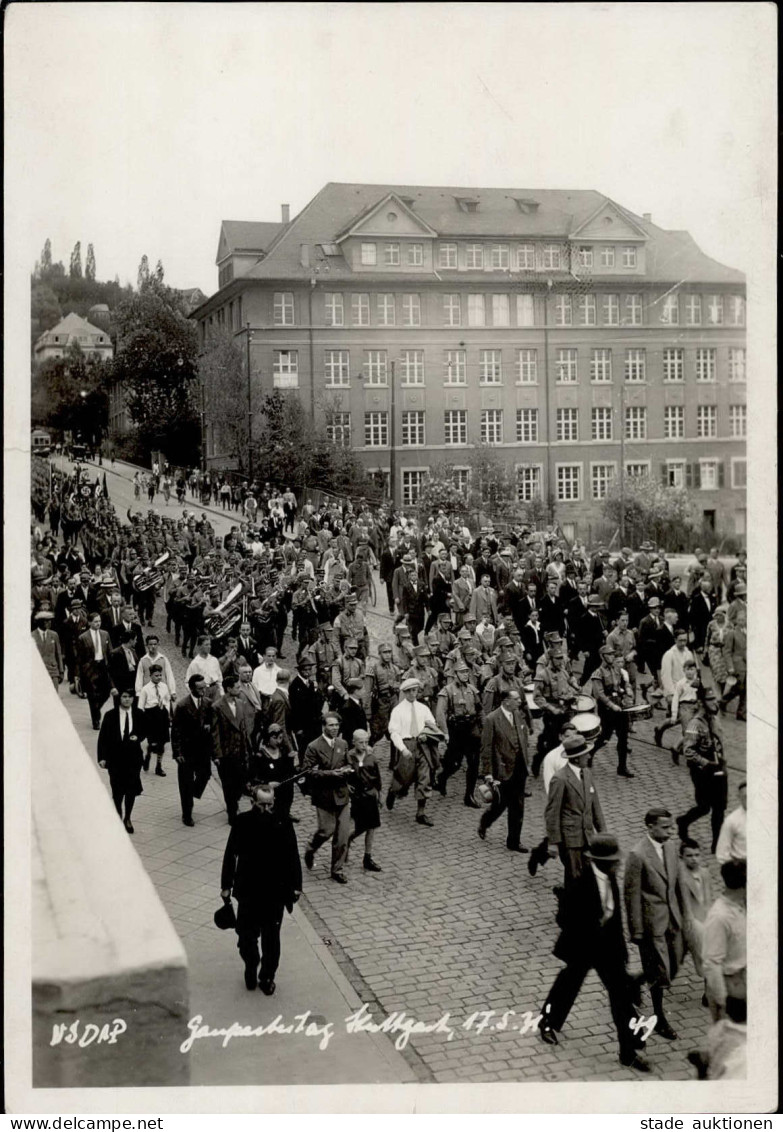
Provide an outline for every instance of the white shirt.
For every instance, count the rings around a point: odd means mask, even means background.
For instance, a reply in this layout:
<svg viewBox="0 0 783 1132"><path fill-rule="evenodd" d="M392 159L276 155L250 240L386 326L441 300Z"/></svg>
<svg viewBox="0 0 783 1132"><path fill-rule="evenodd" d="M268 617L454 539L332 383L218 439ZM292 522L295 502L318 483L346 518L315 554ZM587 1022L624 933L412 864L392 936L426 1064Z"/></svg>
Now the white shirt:
<svg viewBox="0 0 783 1132"><path fill-rule="evenodd" d="M505 717L509 724L514 725L514 719L513 714L503 707L501 705L501 710L504 717Z"/></svg>
<svg viewBox="0 0 783 1132"><path fill-rule="evenodd" d="M581 768L577 765L569 760L568 759L568 764L571 770L579 781L581 782Z"/></svg>
<svg viewBox="0 0 783 1132"><path fill-rule="evenodd" d="M150 667L155 663L162 667L162 682L172 696L176 696L176 682L169 660L159 651L154 658L149 653L145 654L139 662L137 669L135 687L136 694L139 695L142 690L150 681Z"/></svg>
<svg viewBox="0 0 783 1132"><path fill-rule="evenodd" d="M660 675L663 690L668 696L673 696L676 683L684 677L684 665L686 661L695 659L692 652L687 647L681 651L674 645L662 655Z"/></svg>
<svg viewBox="0 0 783 1132"><path fill-rule="evenodd" d="M655 840L647 834L647 836L650 843L654 848L659 859L662 864L665 864L664 855L663 844Z"/></svg>
<svg viewBox="0 0 783 1132"><path fill-rule="evenodd" d="M95 659L99 661L103 660L102 644L99 630L90 630L95 652Z"/></svg>
<svg viewBox="0 0 783 1132"><path fill-rule="evenodd" d="M594 874L596 879L605 921L609 919L614 911L615 904L610 880L608 876L599 869L591 862Z"/></svg>
<svg viewBox="0 0 783 1132"><path fill-rule="evenodd" d="M119 708L120 720L120 732L123 737L125 736L126 724L126 718L128 725L128 736L133 735L133 722L131 709L127 709Z"/></svg>
<svg viewBox="0 0 783 1132"><path fill-rule="evenodd" d="M188 682L193 675L199 675L203 676L208 687L214 684L219 684L219 689L222 693L222 673L219 662L216 657L210 654L206 658L200 655L196 655L189 665L186 674L186 682Z"/></svg>
<svg viewBox="0 0 783 1132"><path fill-rule="evenodd" d="M429 708L421 702L403 700L391 711L388 728L391 740L399 750L406 750L404 740L413 738L424 730L425 725L429 723L433 729L437 729L437 724Z"/></svg>
<svg viewBox="0 0 783 1132"><path fill-rule="evenodd" d="M543 761L542 768L543 781L546 794L548 795L551 781L555 773L568 763L564 753L564 749L562 743L547 753Z"/></svg>
<svg viewBox="0 0 783 1132"><path fill-rule="evenodd" d="M745 808L741 806L734 810L724 819L719 836L715 853L717 861L721 865L731 860L747 860L746 829L747 814Z"/></svg>
<svg viewBox="0 0 783 1132"><path fill-rule="evenodd" d="M252 683L259 693L267 696L271 696L277 688L277 675L281 668L276 663L269 668L265 663L260 665L254 670L252 678Z"/></svg>
<svg viewBox="0 0 783 1132"><path fill-rule="evenodd" d="M162 707L168 712L170 708L171 700L171 694L165 682L162 679L159 684L155 685L152 681L145 683L138 694L138 704L139 710L144 710L148 708Z"/></svg>

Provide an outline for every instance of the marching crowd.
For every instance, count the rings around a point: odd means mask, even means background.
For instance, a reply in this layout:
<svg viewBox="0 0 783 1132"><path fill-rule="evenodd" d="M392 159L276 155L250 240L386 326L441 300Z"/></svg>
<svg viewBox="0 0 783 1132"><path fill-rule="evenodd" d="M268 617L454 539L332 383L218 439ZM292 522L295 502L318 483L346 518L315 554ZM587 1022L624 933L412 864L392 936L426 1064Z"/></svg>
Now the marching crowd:
<svg viewBox="0 0 783 1132"><path fill-rule="evenodd" d="M542 1005L541 1039L554 1045L588 971L595 969L608 991L622 1063L646 1073L639 979L629 977L626 935L637 946L660 1037L677 1038L665 1012L665 996L687 951L704 979L704 1004L713 1018L709 1049L692 1056L701 1076L740 1074L745 1034L745 800L727 817L728 782L720 719L729 710L746 719L746 556L728 570L715 549L697 553L685 576L672 575L663 547L570 547L555 531L482 528L477 534L443 512L423 523L367 504L298 504L293 494L264 485L245 493L232 532L221 538L205 512L116 512L101 485L78 472L57 485L58 523L34 495L32 545L32 635L53 682L86 699L116 808L129 834L144 771L165 777L165 749L171 743L184 825L193 826L195 805L216 767L231 827L221 875L221 896L239 901L235 923L247 988L272 993L280 952L280 923L301 893L302 875L292 805L298 789L311 799L317 823L302 856L309 871L321 847L331 842L331 877L345 885L351 846L361 839L363 869L379 873L376 837L383 815L414 797L413 822L432 827L429 797L447 791L464 763L463 804L480 813L476 828L482 841L505 814L507 850L525 855L531 877L553 859L562 862L563 882L556 886L557 956L566 963ZM616 879L621 847L606 825L591 767L600 750L613 738L619 779L634 779L630 746L644 718L656 720L653 737L692 780L693 806L676 816L660 805L645 813L639 843L626 853L622 891ZM373 648L366 620L376 567L393 622L392 642ZM531 848L522 842L531 777L541 776L546 796L543 839ZM182 689L161 644L171 643L189 663ZM724 891L713 900L707 850L718 858ZM691 824L710 815L710 845L691 839ZM158 486L172 480L178 497L183 475L158 468Z"/></svg>

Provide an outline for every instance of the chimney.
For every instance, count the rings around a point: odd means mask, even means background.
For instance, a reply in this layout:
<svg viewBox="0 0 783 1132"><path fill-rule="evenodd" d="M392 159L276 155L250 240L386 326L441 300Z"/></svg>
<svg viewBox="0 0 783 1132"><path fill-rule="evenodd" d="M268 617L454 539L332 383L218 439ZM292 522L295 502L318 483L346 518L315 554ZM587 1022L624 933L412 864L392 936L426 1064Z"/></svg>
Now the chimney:
<svg viewBox="0 0 783 1132"><path fill-rule="evenodd" d="M310 266L310 249L308 244L304 243L300 245L300 261L302 266L306 268Z"/></svg>
<svg viewBox="0 0 783 1132"><path fill-rule="evenodd" d="M290 205L286 203L281 205L282 223L287 225L290 221Z"/></svg>
<svg viewBox="0 0 783 1132"><path fill-rule="evenodd" d="M643 213L643 219L648 222L652 222L652 218L651 213Z"/></svg>

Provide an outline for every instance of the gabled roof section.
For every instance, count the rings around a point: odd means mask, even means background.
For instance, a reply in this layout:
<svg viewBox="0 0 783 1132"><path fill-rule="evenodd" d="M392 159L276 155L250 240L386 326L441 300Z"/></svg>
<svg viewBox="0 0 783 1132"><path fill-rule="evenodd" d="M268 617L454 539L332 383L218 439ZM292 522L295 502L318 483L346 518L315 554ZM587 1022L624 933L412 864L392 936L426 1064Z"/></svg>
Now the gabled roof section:
<svg viewBox="0 0 783 1132"><path fill-rule="evenodd" d="M110 340L107 330L93 325L74 312L70 312L53 327L41 334L35 344L36 348L49 344L54 344L55 337L66 340L66 345L72 337L85 336L94 336L104 338L105 342L101 345L110 345Z"/></svg>
<svg viewBox="0 0 783 1132"><path fill-rule="evenodd" d="M570 239L593 239L597 238L616 239L632 238L647 240L647 234L633 219L629 213L607 197L592 214L570 233Z"/></svg>
<svg viewBox="0 0 783 1132"><path fill-rule="evenodd" d="M235 252L251 252L263 255L286 224L267 222L252 222L225 220L222 223L216 260L219 264L225 257Z"/></svg>
<svg viewBox="0 0 783 1132"><path fill-rule="evenodd" d="M402 198L393 192L389 192L373 205L365 209L353 219L347 228L336 235L334 243L339 243L354 235L365 235L392 236L396 234L405 235L416 233L430 237L437 237L438 233L434 230L416 214L411 206L404 202ZM393 214L396 208L409 223L399 227L381 215L382 209L390 209Z"/></svg>

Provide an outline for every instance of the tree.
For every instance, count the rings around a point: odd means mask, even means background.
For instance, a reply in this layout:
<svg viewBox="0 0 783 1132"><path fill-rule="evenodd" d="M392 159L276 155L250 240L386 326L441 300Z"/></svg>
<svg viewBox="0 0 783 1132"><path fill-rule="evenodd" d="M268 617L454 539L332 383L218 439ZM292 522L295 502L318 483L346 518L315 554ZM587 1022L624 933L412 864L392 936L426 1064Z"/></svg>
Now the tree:
<svg viewBox="0 0 783 1132"><path fill-rule="evenodd" d="M72 343L63 357L48 360L32 376L31 418L34 423L62 431L69 431L97 443L106 430L108 418L108 399L107 390L111 372L111 364L87 357L77 343Z"/></svg>
<svg viewBox="0 0 783 1132"><path fill-rule="evenodd" d="M157 282L162 284L164 280L164 270L163 265L160 259L157 262L154 274L154 277Z"/></svg>
<svg viewBox="0 0 783 1132"><path fill-rule="evenodd" d="M666 486L649 476L626 476L621 489L619 481L611 485L604 499L602 509L604 516L619 527L623 511L627 536L633 544L650 538L658 544L664 542L671 546L687 545L689 534L696 525L694 504L691 495L686 489Z"/></svg>
<svg viewBox="0 0 783 1132"><path fill-rule="evenodd" d="M479 444L467 455L467 462L470 468L469 487L469 498L471 510L478 516L483 512L493 520L505 522L518 521L521 515L521 508L517 500L516 486L512 473L506 464L502 462L491 445Z"/></svg>
<svg viewBox="0 0 783 1132"><path fill-rule="evenodd" d="M424 520L442 510L449 516L461 516L467 518L470 507L468 495L455 485L452 468L446 464L440 464L433 467L417 499L417 508L420 518Z"/></svg>
<svg viewBox="0 0 783 1132"><path fill-rule="evenodd" d="M43 333L58 323L62 317L62 310L56 294L49 285L42 283L34 283L31 292L31 327L34 341Z"/></svg>
<svg viewBox="0 0 783 1132"><path fill-rule="evenodd" d="M70 277L76 279L82 279L82 274L81 247L80 241L77 241L71 254L69 273Z"/></svg>
<svg viewBox="0 0 783 1132"><path fill-rule="evenodd" d="M96 275L96 267L93 243L88 244L85 266L85 278L90 281L95 281Z"/></svg>
<svg viewBox="0 0 783 1132"><path fill-rule="evenodd" d="M214 455L228 457L243 467L247 456L248 429L247 414L240 409L246 402L247 390L243 356L230 331L217 329L211 332L204 350L198 359L198 371L203 397L203 410L207 432L211 437Z"/></svg>
<svg viewBox="0 0 783 1132"><path fill-rule="evenodd" d="M43 275L52 269L52 262L51 241L48 237L45 242L40 261L40 273Z"/></svg>
<svg viewBox="0 0 783 1132"><path fill-rule="evenodd" d="M137 287L138 291L142 290L144 286L149 280L150 276L148 258L146 254L142 256L139 266L137 276Z"/></svg>

